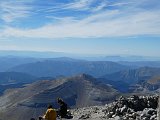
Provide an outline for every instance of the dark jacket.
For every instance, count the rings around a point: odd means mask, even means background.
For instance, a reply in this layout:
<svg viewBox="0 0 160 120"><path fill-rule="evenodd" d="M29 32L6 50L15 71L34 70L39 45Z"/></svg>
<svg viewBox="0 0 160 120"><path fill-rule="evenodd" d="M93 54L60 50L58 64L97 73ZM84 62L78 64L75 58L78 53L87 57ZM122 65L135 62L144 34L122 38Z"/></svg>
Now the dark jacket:
<svg viewBox="0 0 160 120"><path fill-rule="evenodd" d="M60 104L60 111L59 109L60 115L63 119L64 116L65 118L67 114L67 104L63 102Z"/></svg>

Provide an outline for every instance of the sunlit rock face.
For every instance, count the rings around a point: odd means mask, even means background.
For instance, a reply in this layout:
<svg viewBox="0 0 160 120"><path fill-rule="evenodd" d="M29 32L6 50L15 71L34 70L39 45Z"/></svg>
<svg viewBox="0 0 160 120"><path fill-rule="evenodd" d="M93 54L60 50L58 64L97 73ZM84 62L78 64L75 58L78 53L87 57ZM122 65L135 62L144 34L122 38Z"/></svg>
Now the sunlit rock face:
<svg viewBox="0 0 160 120"><path fill-rule="evenodd" d="M145 119L150 120L158 120L157 114L158 106L158 96L130 96L132 97L124 98L126 97L121 97L117 100L114 102L110 104L106 104L105 106L100 106L88 107L77 109L72 110L72 113L74 117L74 119L86 119L93 120L91 119L102 120L122 120L136 120L134 119L141 120Z"/></svg>

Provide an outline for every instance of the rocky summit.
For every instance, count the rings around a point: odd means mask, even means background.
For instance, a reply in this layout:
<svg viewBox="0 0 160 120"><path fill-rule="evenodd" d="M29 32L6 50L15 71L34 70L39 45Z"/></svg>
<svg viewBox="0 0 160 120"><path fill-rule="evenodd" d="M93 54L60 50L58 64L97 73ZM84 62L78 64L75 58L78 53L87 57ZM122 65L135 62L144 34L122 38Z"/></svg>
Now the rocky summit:
<svg viewBox="0 0 160 120"><path fill-rule="evenodd" d="M152 96L138 96L134 95L127 98L122 96L117 100L114 102L110 104L106 104L105 106L97 106L81 108L76 109L72 110L72 114L73 114L75 120L77 119L100 120L159 120L157 116L158 106L158 101L159 97L158 95Z"/></svg>

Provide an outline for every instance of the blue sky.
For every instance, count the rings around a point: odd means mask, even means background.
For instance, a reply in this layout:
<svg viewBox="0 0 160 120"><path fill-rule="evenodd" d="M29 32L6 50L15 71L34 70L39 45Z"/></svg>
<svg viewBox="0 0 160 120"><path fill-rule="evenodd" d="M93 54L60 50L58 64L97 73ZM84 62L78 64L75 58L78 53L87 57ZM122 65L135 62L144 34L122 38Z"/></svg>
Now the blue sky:
<svg viewBox="0 0 160 120"><path fill-rule="evenodd" d="M0 0L0 50L18 50L41 51L68 52L67 53L99 54L110 55L132 55L155 56L160 56L160 11L160 0L92 0Z"/></svg>

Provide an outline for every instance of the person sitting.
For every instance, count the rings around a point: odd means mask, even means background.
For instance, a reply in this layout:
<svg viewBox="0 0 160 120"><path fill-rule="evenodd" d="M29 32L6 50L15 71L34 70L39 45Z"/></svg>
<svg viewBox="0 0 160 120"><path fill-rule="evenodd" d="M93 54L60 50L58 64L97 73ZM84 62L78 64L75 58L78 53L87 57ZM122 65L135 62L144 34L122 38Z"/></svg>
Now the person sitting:
<svg viewBox="0 0 160 120"><path fill-rule="evenodd" d="M56 116L57 117L55 109L52 108L52 105L49 105L47 110L44 116L40 117L39 116L39 120L44 120L42 119L47 120L56 120Z"/></svg>
<svg viewBox="0 0 160 120"><path fill-rule="evenodd" d="M62 118L68 117L67 116L67 104L60 98L58 98L57 101L60 106L59 110L58 111L58 115Z"/></svg>

